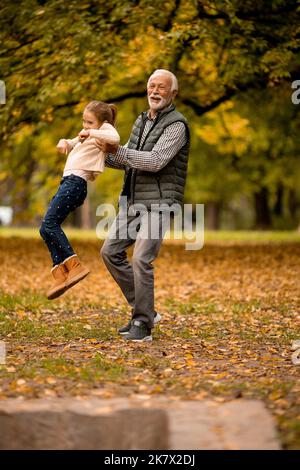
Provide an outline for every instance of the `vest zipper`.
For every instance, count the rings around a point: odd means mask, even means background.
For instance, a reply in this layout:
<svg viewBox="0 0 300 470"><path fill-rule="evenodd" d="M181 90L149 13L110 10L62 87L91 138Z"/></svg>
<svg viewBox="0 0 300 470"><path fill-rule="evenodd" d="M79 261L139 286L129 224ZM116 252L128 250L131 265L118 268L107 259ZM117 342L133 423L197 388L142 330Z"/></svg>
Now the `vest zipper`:
<svg viewBox="0 0 300 470"><path fill-rule="evenodd" d="M136 175L136 169L132 169L130 185L130 199L128 202L128 207L132 204L134 203L134 190ZM140 143L144 129L146 121L144 118L143 113L142 114L142 125L140 131L139 137L137 145L136 150L139 150Z"/></svg>
<svg viewBox="0 0 300 470"><path fill-rule="evenodd" d="M137 150L142 150L146 141L147 138L150 133L154 128L159 121L159 118L162 117L158 114L155 121L153 125L150 129L146 135L142 146L139 148L143 132L145 126L145 122L143 122L143 125L140 134ZM134 168L131 177L132 181L131 182L131 199L130 203L134 204L134 198L135 200L134 193L135 195L134 191L136 178L137 170L135 169Z"/></svg>
<svg viewBox="0 0 300 470"><path fill-rule="evenodd" d="M146 135L142 146L139 148L140 143L143 132L145 126L145 122L143 119L143 125L141 130L137 147L137 150L142 150L144 146L148 136L162 117L163 117L165 113L161 114L158 114L153 125L150 129ZM130 205L130 203L134 204L134 192L137 169L133 169L133 171L131 177L131 192L130 199L131 199L128 205ZM159 183L159 190L162 198L162 196L161 189ZM172 110L168 111L169 112L165 114L167 114L172 111L173 111L174 107Z"/></svg>
<svg viewBox="0 0 300 470"><path fill-rule="evenodd" d="M161 189L160 180L158 175L156 178L156 179L158 186L160 197L163 198L162 192Z"/></svg>
<svg viewBox="0 0 300 470"><path fill-rule="evenodd" d="M136 175L136 169L132 169L131 180L130 194L130 198L129 205L134 204L134 190Z"/></svg>

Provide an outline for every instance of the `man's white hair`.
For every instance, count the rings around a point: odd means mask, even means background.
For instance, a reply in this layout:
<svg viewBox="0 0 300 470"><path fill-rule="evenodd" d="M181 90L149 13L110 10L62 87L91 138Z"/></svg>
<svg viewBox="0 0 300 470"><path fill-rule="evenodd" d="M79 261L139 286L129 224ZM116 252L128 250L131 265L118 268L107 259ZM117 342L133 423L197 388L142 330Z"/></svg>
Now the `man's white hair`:
<svg viewBox="0 0 300 470"><path fill-rule="evenodd" d="M171 77L172 82L172 86L171 91L175 91L174 90L178 91L178 81L176 77L173 73L168 70L164 69L156 69L151 75L148 80L148 83L153 76L157 74L165 74Z"/></svg>

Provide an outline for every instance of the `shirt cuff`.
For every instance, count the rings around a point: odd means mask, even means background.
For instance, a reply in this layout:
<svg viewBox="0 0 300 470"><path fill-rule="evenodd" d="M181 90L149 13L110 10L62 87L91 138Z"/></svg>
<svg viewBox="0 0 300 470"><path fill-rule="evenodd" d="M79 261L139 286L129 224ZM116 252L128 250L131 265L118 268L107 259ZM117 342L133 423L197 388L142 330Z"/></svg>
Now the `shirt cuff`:
<svg viewBox="0 0 300 470"><path fill-rule="evenodd" d="M127 160L127 153L128 149L120 145L115 155L113 156L114 158L115 163L122 164L126 164Z"/></svg>

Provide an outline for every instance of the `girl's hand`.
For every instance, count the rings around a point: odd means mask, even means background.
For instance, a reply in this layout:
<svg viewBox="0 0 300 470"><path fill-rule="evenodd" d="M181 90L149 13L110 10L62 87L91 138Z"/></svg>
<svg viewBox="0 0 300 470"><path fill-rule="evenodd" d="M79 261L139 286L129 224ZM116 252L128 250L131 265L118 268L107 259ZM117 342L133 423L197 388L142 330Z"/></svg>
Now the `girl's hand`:
<svg viewBox="0 0 300 470"><path fill-rule="evenodd" d="M84 130L80 131L78 135L79 137L80 142L84 142L89 136L90 135L90 131L88 130L82 129Z"/></svg>
<svg viewBox="0 0 300 470"><path fill-rule="evenodd" d="M64 139L60 139L57 145L57 149L60 153L67 154L69 150L67 141Z"/></svg>

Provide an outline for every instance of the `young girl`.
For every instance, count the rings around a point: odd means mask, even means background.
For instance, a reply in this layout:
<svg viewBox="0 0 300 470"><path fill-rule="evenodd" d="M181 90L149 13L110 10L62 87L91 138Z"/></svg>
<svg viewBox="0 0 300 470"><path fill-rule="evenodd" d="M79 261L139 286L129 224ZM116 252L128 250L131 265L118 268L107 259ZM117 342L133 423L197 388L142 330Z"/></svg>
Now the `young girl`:
<svg viewBox="0 0 300 470"><path fill-rule="evenodd" d="M83 114L83 129L75 139L61 139L57 146L59 153L69 154L58 190L51 202L40 229L40 233L48 248L53 262L52 275L55 281L47 294L48 299L53 299L58 297L71 287L88 275L89 271L86 267L82 266L69 241L61 228L62 223L70 213L83 204L87 194L87 181L95 179L98 174L104 171L105 155L100 148L100 141L114 145L119 144L119 135L114 127L117 110L114 105L92 100L85 108Z"/></svg>

